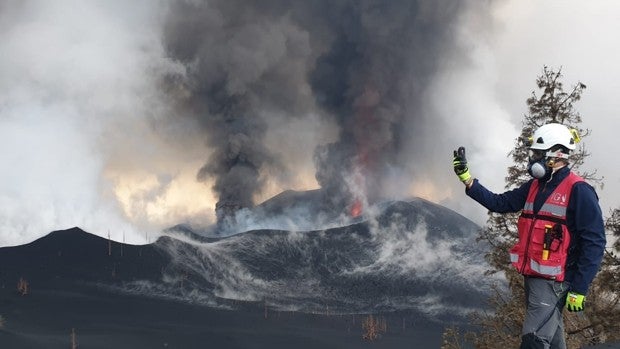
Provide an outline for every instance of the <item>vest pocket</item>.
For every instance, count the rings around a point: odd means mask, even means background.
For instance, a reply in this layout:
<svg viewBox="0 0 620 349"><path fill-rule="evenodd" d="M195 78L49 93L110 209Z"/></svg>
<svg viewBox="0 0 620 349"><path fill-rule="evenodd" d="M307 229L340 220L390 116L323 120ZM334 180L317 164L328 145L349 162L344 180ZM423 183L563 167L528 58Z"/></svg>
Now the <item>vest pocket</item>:
<svg viewBox="0 0 620 349"><path fill-rule="evenodd" d="M543 255L544 239L545 231L544 226L540 227L535 227L532 232L532 235L530 239L529 249L528 250L530 259L534 259L538 261L543 261L544 259ZM552 260L553 257L551 253L547 253L547 260Z"/></svg>
<svg viewBox="0 0 620 349"><path fill-rule="evenodd" d="M562 263L560 254L557 251L559 246L555 248L555 252L552 248L553 244L551 243L548 250L544 251L545 230L544 225L540 226L537 225L533 230L528 250L528 267L532 274L554 279L562 275L563 271Z"/></svg>

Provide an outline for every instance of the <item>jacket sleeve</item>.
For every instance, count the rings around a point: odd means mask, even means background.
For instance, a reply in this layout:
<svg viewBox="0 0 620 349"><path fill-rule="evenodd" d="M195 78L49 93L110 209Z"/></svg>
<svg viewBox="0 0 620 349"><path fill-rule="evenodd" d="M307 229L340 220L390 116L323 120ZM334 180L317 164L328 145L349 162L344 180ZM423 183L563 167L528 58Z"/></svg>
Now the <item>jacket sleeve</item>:
<svg viewBox="0 0 620 349"><path fill-rule="evenodd" d="M523 209L529 190L532 180L529 181L517 188L500 194L493 193L482 185L476 178L469 189L466 189L466 194L486 208L490 211L498 213L518 212Z"/></svg>
<svg viewBox="0 0 620 349"><path fill-rule="evenodd" d="M575 271L572 279L570 288L574 291L585 295L600 266L603 257L606 244L606 240L604 224L602 213L595 190L588 183L582 182L575 184L572 190L567 211L567 220L568 228L571 233L571 251L569 257L569 263L575 263Z"/></svg>

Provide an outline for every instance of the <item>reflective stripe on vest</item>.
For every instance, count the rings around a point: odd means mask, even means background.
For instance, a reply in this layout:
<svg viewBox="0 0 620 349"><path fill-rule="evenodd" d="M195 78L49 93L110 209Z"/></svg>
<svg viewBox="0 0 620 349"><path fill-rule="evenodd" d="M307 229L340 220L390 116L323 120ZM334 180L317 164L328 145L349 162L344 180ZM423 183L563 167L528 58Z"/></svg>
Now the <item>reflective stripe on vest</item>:
<svg viewBox="0 0 620 349"><path fill-rule="evenodd" d="M559 276L562 272L562 266L546 266L542 265L531 259L530 262L530 268L534 271L540 274L551 276L556 277L554 276ZM510 259L512 263L519 263L519 255L514 253L510 253Z"/></svg>
<svg viewBox="0 0 620 349"><path fill-rule="evenodd" d="M510 261L513 263L517 263L519 260L519 255L515 253L510 253Z"/></svg>
<svg viewBox="0 0 620 349"><path fill-rule="evenodd" d="M545 202L541 207L537 215L549 215L559 217L565 216L566 212L566 205L557 205ZM523 213L533 213L534 209L534 202L527 202L524 204ZM532 189L536 192L538 190L537 186Z"/></svg>
<svg viewBox="0 0 620 349"><path fill-rule="evenodd" d="M551 276L555 277L561 275L563 271L561 266L548 266L542 265L531 259L530 262L530 268L534 271L540 274Z"/></svg>
<svg viewBox="0 0 620 349"><path fill-rule="evenodd" d="M554 216L560 217L564 217L566 214L566 208L565 206L555 205L547 203L545 203L541 208L538 214L541 215L548 214Z"/></svg>

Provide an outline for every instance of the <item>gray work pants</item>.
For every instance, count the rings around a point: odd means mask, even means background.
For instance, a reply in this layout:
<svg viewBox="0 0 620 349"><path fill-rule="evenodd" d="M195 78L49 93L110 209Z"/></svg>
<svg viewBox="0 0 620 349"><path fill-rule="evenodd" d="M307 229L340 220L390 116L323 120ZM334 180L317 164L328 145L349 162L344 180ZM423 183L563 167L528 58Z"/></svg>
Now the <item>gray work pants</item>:
<svg viewBox="0 0 620 349"><path fill-rule="evenodd" d="M564 335L564 328L562 314L568 287L567 283L540 278L526 276L524 281L526 301L526 311L525 320L523 324L521 349L566 349L566 345Z"/></svg>

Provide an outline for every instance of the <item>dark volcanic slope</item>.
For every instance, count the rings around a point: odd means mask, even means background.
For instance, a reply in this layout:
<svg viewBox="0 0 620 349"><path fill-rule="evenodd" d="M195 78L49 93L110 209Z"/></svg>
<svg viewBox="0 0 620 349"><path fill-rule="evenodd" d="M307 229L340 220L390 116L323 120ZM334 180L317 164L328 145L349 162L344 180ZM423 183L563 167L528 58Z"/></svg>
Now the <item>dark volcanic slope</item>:
<svg viewBox="0 0 620 349"><path fill-rule="evenodd" d="M153 245L134 246L122 244L104 239L83 231L77 228L54 232L29 244L13 247L0 248L0 263L3 267L0 271L0 279L3 285L13 286L21 276L31 283L33 288L61 285L68 282L114 284L134 280L161 280L161 268L169 263L169 258Z"/></svg>
<svg viewBox="0 0 620 349"><path fill-rule="evenodd" d="M252 231L216 240L207 241L163 239L157 244L171 256L172 264L164 271L168 284L176 286L168 293L180 298L205 303L217 304L218 299L230 299L267 302L276 308L315 312L327 307L339 313L412 310L421 311L431 317L458 316L483 303L487 285L480 284L479 277L486 267L483 257L483 249L475 241L478 226L452 211L419 198L410 202L389 202L378 208L376 217L368 217L346 226L317 231L301 232L265 229ZM149 289L148 284L140 284L142 292L160 293L161 289ZM460 296L463 292L468 293L466 299ZM272 203L269 207L282 207Z"/></svg>
<svg viewBox="0 0 620 349"><path fill-rule="evenodd" d="M319 231L297 232L263 229L218 239L193 239L191 232L160 238L156 243L142 246L123 245L84 232L76 228L56 232L24 246L0 248L0 313L6 320L5 328L0 331L0 348L67 348L71 328L76 328L83 348L150 348L161 347L198 348L208 341L221 348L290 348L334 348L361 347L368 345L361 340L361 314L383 314L390 327L380 347L405 347L417 339L437 348L444 320L462 322L467 311L482 304L485 296L484 287L473 284L484 267L481 248L475 243L476 225L450 210L423 200L385 203L374 217L365 217L351 225ZM17 284L21 277L29 283L29 295L18 295Z"/></svg>
<svg viewBox="0 0 620 349"><path fill-rule="evenodd" d="M112 254L108 255L109 241L76 229L53 233L28 245L0 249L0 314L5 320L4 328L0 329L0 348L43 348L50 349L71 348L71 332L74 328L80 347L91 348L139 349L156 348L291 348L356 348L373 346L362 339L362 315L332 315L328 310L321 314L305 314L278 311L263 302L228 302L227 306L233 310L216 309L186 302L123 292L126 284L144 283L164 285L162 293L171 292L174 284L162 280L162 271L169 274L171 266L168 258L159 245L173 243L173 239L162 239L155 245L129 246L111 242ZM391 327L380 341L382 348L401 348L413 343L426 343L431 347L439 346L442 324L419 321L419 314L400 312L382 316ZM17 282L21 277L29 283L28 295L20 295L17 291Z"/></svg>

